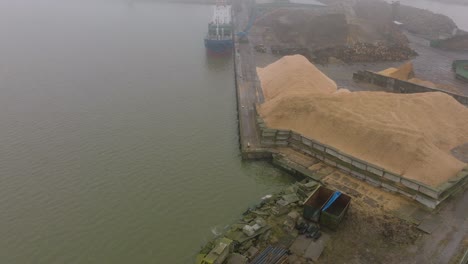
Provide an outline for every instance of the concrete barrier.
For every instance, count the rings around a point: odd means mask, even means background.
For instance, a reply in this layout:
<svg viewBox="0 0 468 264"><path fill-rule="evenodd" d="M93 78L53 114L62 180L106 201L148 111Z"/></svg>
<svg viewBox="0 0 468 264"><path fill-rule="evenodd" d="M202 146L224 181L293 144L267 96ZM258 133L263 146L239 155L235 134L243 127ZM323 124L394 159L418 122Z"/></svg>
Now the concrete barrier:
<svg viewBox="0 0 468 264"><path fill-rule="evenodd" d="M434 92L440 92L445 93L451 96L463 105L468 106L468 97L443 90L428 87L397 79L379 74L374 72L368 71L359 71L353 74L353 79L357 81L370 83L382 87L386 88L396 93L411 93Z"/></svg>
<svg viewBox="0 0 468 264"><path fill-rule="evenodd" d="M257 114L258 127L261 132L261 141L263 146L268 147L290 147L299 152L318 159L360 180L365 181L374 186L383 188L388 191L395 193L400 193L430 208L434 208L441 202L468 183L468 167L463 170L453 179L437 187L432 187L416 181L409 179L390 171L342 152L340 150L306 137L296 132L285 130L280 130L268 128L261 117ZM288 162L286 157L276 157L278 165L283 164L286 169L296 171L306 176L311 177L312 172L307 168L299 167Z"/></svg>

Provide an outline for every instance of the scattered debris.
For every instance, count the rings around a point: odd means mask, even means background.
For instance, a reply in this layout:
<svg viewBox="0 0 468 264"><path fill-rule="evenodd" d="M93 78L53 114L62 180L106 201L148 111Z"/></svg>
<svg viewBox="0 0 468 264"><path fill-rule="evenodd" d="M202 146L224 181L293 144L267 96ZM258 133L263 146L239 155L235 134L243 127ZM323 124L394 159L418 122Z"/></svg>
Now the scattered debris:
<svg viewBox="0 0 468 264"><path fill-rule="evenodd" d="M320 190L325 189L314 181L305 180L289 187L281 193L274 195L268 195L262 198L261 204L246 211L241 220L231 226L229 230L218 239L209 244L201 251L198 259L200 264L217 263L221 259L229 259L228 263L243 263L244 259L251 261L248 263L283 263L291 253L296 254L302 259L317 259L323 251L329 236L323 235L319 223L310 222L303 217L304 212L303 207L304 202ZM226 248L231 248L231 257L225 254ZM297 247L304 247L298 251ZM333 191L324 188L332 193Z"/></svg>
<svg viewBox="0 0 468 264"><path fill-rule="evenodd" d="M245 264L247 263L247 259L246 257L242 255L237 253L232 253L230 257L227 262L227 264Z"/></svg>
<svg viewBox="0 0 468 264"><path fill-rule="evenodd" d="M254 48L257 52L264 53L266 53L267 49L266 48L263 44L258 44L260 45L256 45Z"/></svg>
<svg viewBox="0 0 468 264"><path fill-rule="evenodd" d="M204 264L222 264L227 258L231 252L233 247L233 241L224 237L217 240L215 245L207 255L202 255L202 253L197 257L197 261L201 261L197 263Z"/></svg>
<svg viewBox="0 0 468 264"><path fill-rule="evenodd" d="M408 45L392 44L391 45L381 42L375 43L377 44L358 42L350 45L320 49L313 52L316 63L326 64L330 62L330 58L335 58L347 63L366 62L402 61L407 60L418 55Z"/></svg>
<svg viewBox="0 0 468 264"><path fill-rule="evenodd" d="M278 264L283 263L283 262L286 258L287 253L287 249L269 246L263 251L257 257L250 262L252 264Z"/></svg>

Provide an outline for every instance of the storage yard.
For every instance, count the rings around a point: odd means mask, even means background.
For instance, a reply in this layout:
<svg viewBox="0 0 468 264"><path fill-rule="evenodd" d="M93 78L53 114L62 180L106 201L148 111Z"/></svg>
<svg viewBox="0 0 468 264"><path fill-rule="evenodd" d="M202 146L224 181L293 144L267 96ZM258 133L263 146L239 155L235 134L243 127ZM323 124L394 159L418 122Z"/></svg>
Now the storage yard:
<svg viewBox="0 0 468 264"><path fill-rule="evenodd" d="M257 17L249 37L253 46L264 46L265 52L257 54L259 64L263 67L273 62L283 55L301 54L305 56L341 86L345 85L353 86L348 80L357 66L369 70L380 71L386 68L400 65L409 59L414 62L414 70L418 78L454 88L453 92L468 95L468 89L466 84L456 78L451 69L452 61L465 58L463 50L468 48L465 35L449 17L428 11L402 5L397 8L398 12L393 12L392 6L382 2L370 0L360 1L324 0L327 6L307 9L258 9L255 13ZM441 41L440 48L436 49L430 47L431 43L437 43L444 38L450 38L445 41ZM401 24L394 24L393 20L399 20ZM347 72L348 79L342 75ZM349 89L359 89L355 86ZM348 67L341 67L344 63ZM454 33L459 35L452 37Z"/></svg>
<svg viewBox="0 0 468 264"><path fill-rule="evenodd" d="M456 176L467 164L453 157L450 152L454 148L468 142L468 109L448 95L441 93L405 94L397 94L381 92L350 92L344 89L338 90L335 84L301 55L285 57L263 69L259 69L259 75L266 100L259 108L259 112L268 127L294 131L331 146L351 155L408 178L436 187Z"/></svg>
<svg viewBox="0 0 468 264"><path fill-rule="evenodd" d="M369 19L348 18L345 13L326 13L331 11L321 9L317 10L292 10L284 9L267 12L256 21L252 34L254 42L265 43L273 50L278 50L282 53L287 53L289 48L296 48L307 49L311 56L322 62L328 62L328 57L334 57L346 62L391 61L407 60L417 54L408 46L408 42L405 36L393 26L373 24Z"/></svg>
<svg viewBox="0 0 468 264"><path fill-rule="evenodd" d="M427 11L401 6L396 16L391 5L366 1L323 0L327 6L305 8L263 7L259 11L251 1L240 1L234 12L235 26L239 32L248 26L254 12L256 19L247 38L236 38L235 58L241 151L244 159L267 159L298 177L298 182L282 192L266 196L211 242L204 246L197 258L199 263L461 263L467 253L468 166L468 86L455 73L464 71L462 64L468 55L457 47L456 52L434 47L429 39L447 37L455 32L456 26L450 18ZM395 17L404 23L394 24ZM210 262L214 258L221 262Z"/></svg>

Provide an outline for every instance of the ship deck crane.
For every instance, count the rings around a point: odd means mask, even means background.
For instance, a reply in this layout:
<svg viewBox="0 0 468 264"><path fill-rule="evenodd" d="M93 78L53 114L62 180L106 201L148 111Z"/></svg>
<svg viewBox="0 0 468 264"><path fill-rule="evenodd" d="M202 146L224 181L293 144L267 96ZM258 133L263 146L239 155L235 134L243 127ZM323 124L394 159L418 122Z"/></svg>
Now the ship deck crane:
<svg viewBox="0 0 468 264"><path fill-rule="evenodd" d="M253 26L256 19L256 9L254 6L251 11L251 12L247 25L243 31L237 33L237 37L238 36L240 41L248 41L247 37L250 31Z"/></svg>

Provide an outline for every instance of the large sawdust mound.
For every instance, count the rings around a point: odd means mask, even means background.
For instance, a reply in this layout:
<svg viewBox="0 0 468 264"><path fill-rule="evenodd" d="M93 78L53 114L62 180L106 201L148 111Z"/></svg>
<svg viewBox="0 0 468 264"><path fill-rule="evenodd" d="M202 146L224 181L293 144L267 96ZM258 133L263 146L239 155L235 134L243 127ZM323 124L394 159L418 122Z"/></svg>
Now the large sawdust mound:
<svg viewBox="0 0 468 264"><path fill-rule="evenodd" d="M443 93L398 94L379 92L335 92L333 82L300 55L285 57L265 68L258 70L266 100L259 108L260 113L269 127L280 129L290 129L356 157L408 178L433 186L438 186L456 175L466 164L449 154L451 149L468 142L468 110L451 97Z"/></svg>
<svg viewBox="0 0 468 264"><path fill-rule="evenodd" d="M311 92L326 94L332 93L336 91L337 87L336 83L320 71L303 56L298 55L286 57L270 65L266 68L258 68L257 72L263 87L268 87L268 89L263 89L265 100L271 100L279 96L283 96L286 89L289 94L296 93L301 94ZM272 73L277 73L281 76L272 76ZM311 73L315 73L312 79L311 77Z"/></svg>

